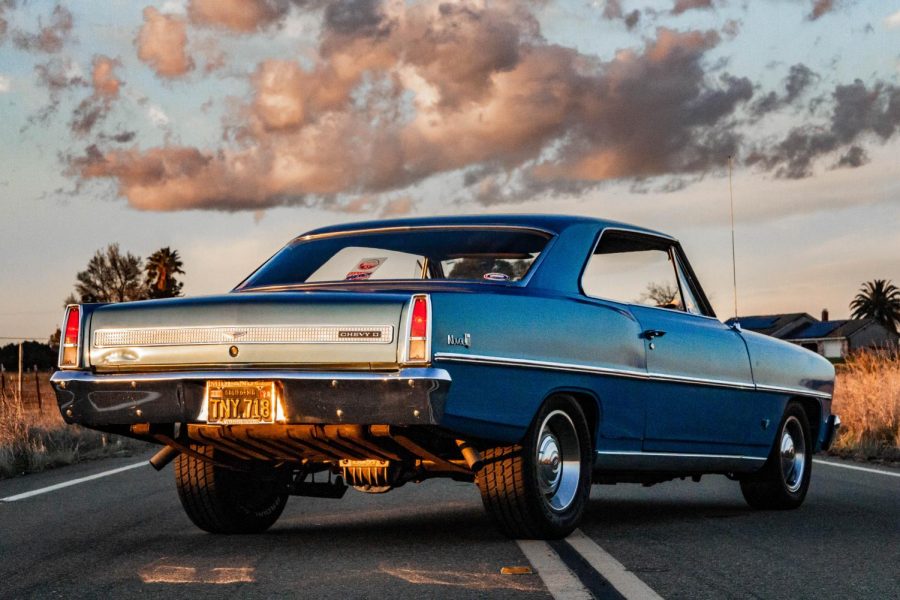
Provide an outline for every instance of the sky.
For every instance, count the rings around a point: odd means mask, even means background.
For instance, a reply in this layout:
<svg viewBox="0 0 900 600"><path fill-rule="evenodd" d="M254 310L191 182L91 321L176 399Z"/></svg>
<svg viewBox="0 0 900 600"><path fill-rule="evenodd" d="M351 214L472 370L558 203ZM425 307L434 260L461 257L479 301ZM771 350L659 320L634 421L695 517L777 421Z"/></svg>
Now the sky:
<svg viewBox="0 0 900 600"><path fill-rule="evenodd" d="M317 226L383 217L499 213L561 213L603 217L661 230L679 238L720 318L733 316L729 159L732 165L738 312L744 315L799 311L845 318L862 281L900 276L900 0L633 0L418 2L398 0L169 0L165 2L0 0L0 338L46 339L60 323L64 301L94 251L112 243L143 257L166 245L183 257L186 295L225 293L294 236Z"/></svg>

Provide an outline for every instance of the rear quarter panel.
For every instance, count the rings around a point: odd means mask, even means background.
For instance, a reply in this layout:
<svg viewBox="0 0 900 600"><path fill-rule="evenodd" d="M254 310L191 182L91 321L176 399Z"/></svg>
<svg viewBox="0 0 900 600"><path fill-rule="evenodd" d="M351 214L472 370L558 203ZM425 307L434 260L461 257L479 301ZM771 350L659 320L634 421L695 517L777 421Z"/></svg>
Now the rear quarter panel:
<svg viewBox="0 0 900 600"><path fill-rule="evenodd" d="M637 387L642 382L624 377L611 377L558 368L461 362L446 359L448 354L460 357L537 361L641 373L645 372L644 353L639 324L628 312L602 302L568 296L537 293L523 288L500 292L457 294L433 293L433 349L436 366L447 369L453 380L445 409L446 425L472 436L505 441L517 441L523 436L543 400L554 391L566 391L586 394L596 401L600 424L595 434L613 446L639 449L644 426L644 408ZM470 346L450 345L448 337L463 338L467 333Z"/></svg>

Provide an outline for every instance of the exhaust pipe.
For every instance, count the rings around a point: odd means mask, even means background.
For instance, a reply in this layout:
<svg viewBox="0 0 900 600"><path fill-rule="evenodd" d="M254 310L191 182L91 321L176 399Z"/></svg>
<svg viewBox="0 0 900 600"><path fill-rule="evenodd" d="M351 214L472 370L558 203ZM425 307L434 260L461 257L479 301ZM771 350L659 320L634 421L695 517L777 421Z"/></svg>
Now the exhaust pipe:
<svg viewBox="0 0 900 600"><path fill-rule="evenodd" d="M456 440L456 443L460 450L462 455L468 466L473 472L479 471L483 466L483 459L477 449L476 449L467 442L463 440Z"/></svg>
<svg viewBox="0 0 900 600"><path fill-rule="evenodd" d="M171 446L166 445L162 449L149 459L149 463L155 470L160 471L177 457L181 454L181 450Z"/></svg>

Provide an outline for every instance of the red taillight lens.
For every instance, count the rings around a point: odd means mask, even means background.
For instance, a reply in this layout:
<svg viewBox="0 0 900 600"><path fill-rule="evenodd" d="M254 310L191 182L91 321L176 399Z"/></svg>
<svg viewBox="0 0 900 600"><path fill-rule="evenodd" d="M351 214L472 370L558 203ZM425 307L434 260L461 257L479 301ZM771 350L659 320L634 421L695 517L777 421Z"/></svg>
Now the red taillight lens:
<svg viewBox="0 0 900 600"><path fill-rule="evenodd" d="M78 306L70 306L67 310L65 320L65 326L63 334L60 363L60 367L74 367L78 365L80 318L80 311Z"/></svg>
<svg viewBox="0 0 900 600"><path fill-rule="evenodd" d="M75 306L70 308L67 313L65 328L65 332L64 345L77 345L78 341L79 327L79 316L80 314L79 307Z"/></svg>
<svg viewBox="0 0 900 600"><path fill-rule="evenodd" d="M410 336L412 339L419 338L424 338L427 336L428 318L428 310L426 297L414 297L412 317L410 329Z"/></svg>
<svg viewBox="0 0 900 600"><path fill-rule="evenodd" d="M412 300L411 315L409 325L409 340L406 354L408 362L427 363L429 359L430 345L429 337L430 333L429 322L430 314L428 296L414 296Z"/></svg>

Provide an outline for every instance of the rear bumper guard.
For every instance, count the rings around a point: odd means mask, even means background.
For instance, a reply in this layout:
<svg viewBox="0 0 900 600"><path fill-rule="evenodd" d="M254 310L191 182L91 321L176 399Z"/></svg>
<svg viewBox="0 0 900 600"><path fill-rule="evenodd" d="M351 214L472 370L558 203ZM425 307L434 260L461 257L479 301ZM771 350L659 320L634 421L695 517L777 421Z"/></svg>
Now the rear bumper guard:
<svg viewBox="0 0 900 600"><path fill-rule="evenodd" d="M210 380L259 380L280 382L285 423L343 423L362 424L379 423L395 425L440 424L444 414L444 406L451 379L446 370L432 368L406 368L390 372L312 372L277 370L194 371L184 372L99 374L83 371L58 371L51 378L61 412L66 422L92 426L125 425L140 423L201 423L206 383Z"/></svg>

